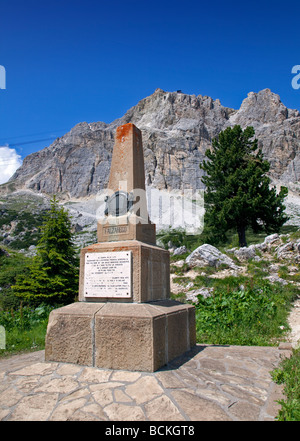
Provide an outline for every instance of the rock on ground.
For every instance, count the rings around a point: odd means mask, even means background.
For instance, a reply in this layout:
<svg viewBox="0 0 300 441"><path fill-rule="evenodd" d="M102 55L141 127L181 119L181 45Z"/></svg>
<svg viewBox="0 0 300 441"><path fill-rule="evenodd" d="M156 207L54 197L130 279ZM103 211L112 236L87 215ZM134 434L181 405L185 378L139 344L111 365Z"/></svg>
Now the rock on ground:
<svg viewBox="0 0 300 441"><path fill-rule="evenodd" d="M220 265L224 264L233 269L237 269L237 265L233 261L233 260L226 255L221 253L217 248L209 244L203 244L195 250L187 257L185 261L191 268L197 266L201 267L202 266L210 266L218 268Z"/></svg>

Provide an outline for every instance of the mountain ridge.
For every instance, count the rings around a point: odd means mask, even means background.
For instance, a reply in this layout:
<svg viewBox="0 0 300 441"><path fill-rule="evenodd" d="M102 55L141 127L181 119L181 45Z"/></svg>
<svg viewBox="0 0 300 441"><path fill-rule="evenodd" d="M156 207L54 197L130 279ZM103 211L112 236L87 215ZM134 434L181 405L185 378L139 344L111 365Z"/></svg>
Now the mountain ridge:
<svg viewBox="0 0 300 441"><path fill-rule="evenodd" d="M28 189L49 195L54 194L64 200L88 198L107 186L116 127L130 122L134 124L142 131L144 151L146 184L162 190L193 188L204 188L201 179L203 173L198 166L204 158L206 149L210 148L212 140L221 130L239 123L243 128L250 125L254 127L259 144L271 166L270 176L274 184L283 184L299 195L298 178L300 174L300 114L298 110L288 109L281 101L279 96L268 89L257 92L250 92L243 101L239 109L233 109L223 106L219 99L214 100L207 96L185 94L181 92L167 92L157 88L153 94L141 100L121 117L108 124L104 122L82 122L74 126L68 133L57 139L49 146L26 157L22 165L8 182L14 184L15 190Z"/></svg>

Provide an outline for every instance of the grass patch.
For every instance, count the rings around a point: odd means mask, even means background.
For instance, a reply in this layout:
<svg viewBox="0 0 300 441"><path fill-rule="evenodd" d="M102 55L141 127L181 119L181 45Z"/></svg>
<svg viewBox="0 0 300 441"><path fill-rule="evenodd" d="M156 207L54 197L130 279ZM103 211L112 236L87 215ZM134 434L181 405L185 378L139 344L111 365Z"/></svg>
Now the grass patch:
<svg viewBox="0 0 300 441"><path fill-rule="evenodd" d="M43 349L44 347L45 337L49 314L54 307L42 304L37 307L22 304L11 288L15 282L17 274L23 274L27 272L32 259L23 255L23 254L8 248L1 246L0 265L0 326L3 327L5 336L5 349L0 349L0 357L11 355L15 353Z"/></svg>
<svg viewBox="0 0 300 441"><path fill-rule="evenodd" d="M275 383L284 385L284 393L286 397L284 400L279 400L278 402L281 406L276 419L279 421L300 421L300 348L294 349L291 357L282 360L278 368L271 372L272 378Z"/></svg>
<svg viewBox="0 0 300 441"><path fill-rule="evenodd" d="M297 297L298 289L290 285L283 287L279 284L260 279L232 278L210 280L209 284L214 287L213 295L206 298L198 295L199 303L195 305L196 309L196 325L197 339L198 343L244 345L258 345L263 346L276 344L288 330L287 316L292 302Z"/></svg>
<svg viewBox="0 0 300 441"><path fill-rule="evenodd" d="M10 355L19 352L44 349L46 333L49 315L54 306L44 305L42 304L36 308L33 308L29 306L21 306L16 310L4 311L0 311L0 325L5 329L5 344L3 349L0 349L0 357Z"/></svg>
<svg viewBox="0 0 300 441"><path fill-rule="evenodd" d="M192 281L193 280L189 277L175 277L173 280L173 282L178 284L185 285Z"/></svg>
<svg viewBox="0 0 300 441"><path fill-rule="evenodd" d="M298 271L291 274L290 275L289 270L287 266L285 265L283 265L279 268L278 273L279 277L286 280L287 281L298 282L296 283L300 282L300 274Z"/></svg>
<svg viewBox="0 0 300 441"><path fill-rule="evenodd" d="M251 260L248 261L247 268L247 273L251 276L265 277L268 273L269 262L265 260L256 261L251 259Z"/></svg>

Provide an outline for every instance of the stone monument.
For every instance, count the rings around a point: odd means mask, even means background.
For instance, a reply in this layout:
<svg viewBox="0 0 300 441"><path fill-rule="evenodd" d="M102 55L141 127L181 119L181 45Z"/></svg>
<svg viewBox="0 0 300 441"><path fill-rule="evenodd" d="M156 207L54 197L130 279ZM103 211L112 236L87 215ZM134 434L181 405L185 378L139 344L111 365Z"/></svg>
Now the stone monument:
<svg viewBox="0 0 300 441"><path fill-rule="evenodd" d="M141 131L132 124L126 124L117 128L104 215L98 222L97 233L98 243L86 247L81 250L80 265L79 302L51 311L46 336L45 357L47 361L59 361L103 368L145 371L153 372L190 349L196 343L195 330L195 312L193 306L170 300L170 271L169 252L156 245L155 225L151 223L148 214L145 187L144 162Z"/></svg>

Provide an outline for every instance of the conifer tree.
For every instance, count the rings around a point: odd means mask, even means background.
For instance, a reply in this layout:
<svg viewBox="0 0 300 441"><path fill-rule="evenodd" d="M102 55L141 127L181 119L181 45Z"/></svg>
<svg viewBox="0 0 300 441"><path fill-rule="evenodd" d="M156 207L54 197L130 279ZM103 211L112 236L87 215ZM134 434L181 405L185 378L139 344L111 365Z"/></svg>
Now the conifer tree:
<svg viewBox="0 0 300 441"><path fill-rule="evenodd" d="M24 300L34 304L44 302L54 304L65 304L73 302L78 292L78 260L73 242L72 243L71 222L65 209L59 206L58 201L54 195L51 201L51 207L41 228L41 237L37 246L37 254L30 268L29 275L19 275L16 280L16 284L12 287L16 295Z"/></svg>
<svg viewBox="0 0 300 441"><path fill-rule="evenodd" d="M199 166L207 173L201 180L206 185L205 200L204 230L212 242L217 243L226 239L226 232L231 229L235 229L238 234L240 247L247 246L246 237L246 228L251 227L254 232L263 231L267 233L278 232L280 228L288 219L285 213L284 199L287 195L287 189L282 186L278 195L275 188L270 188L270 179L267 175L270 165L268 161L264 160L262 151L258 148L258 144L253 127L247 127L244 131L238 125L233 128L229 127L222 132L212 141L212 149L206 151L207 159Z"/></svg>

